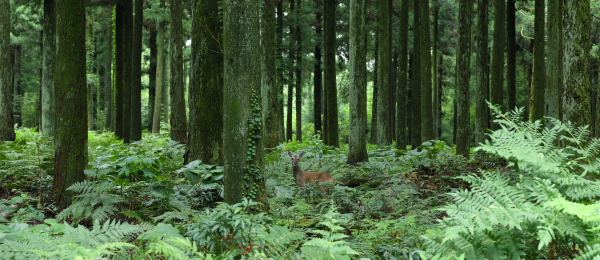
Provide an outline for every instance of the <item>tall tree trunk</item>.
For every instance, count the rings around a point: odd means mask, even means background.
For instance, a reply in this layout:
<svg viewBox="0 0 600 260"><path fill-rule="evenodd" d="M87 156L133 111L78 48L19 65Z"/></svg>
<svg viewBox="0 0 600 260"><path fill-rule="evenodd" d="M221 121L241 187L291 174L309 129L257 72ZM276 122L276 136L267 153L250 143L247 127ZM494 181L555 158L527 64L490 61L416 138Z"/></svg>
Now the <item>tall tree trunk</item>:
<svg viewBox="0 0 600 260"><path fill-rule="evenodd" d="M86 123L86 79L85 14L84 0L74 0L72 1L56 1L56 34L57 50L55 72L55 106L56 110L55 141L54 177L52 189L52 197L59 210L66 208L72 202L73 192L66 189L72 185L85 179L84 171L87 167L88 152L87 147L88 137Z"/></svg>
<svg viewBox="0 0 600 260"><path fill-rule="evenodd" d="M292 124L293 117L292 116L293 101L294 77L294 61L296 57L295 50L296 52L295 43L296 39L294 38L298 35L295 34L295 14L294 10L295 0L290 0L290 13L291 17L289 18L290 28L289 38L290 36L290 42L288 58L288 95L287 102L286 125L286 141L292 141L292 137L293 133Z"/></svg>
<svg viewBox="0 0 600 260"><path fill-rule="evenodd" d="M507 27L506 31L507 37L507 70L506 74L507 81L508 103L508 109L512 111L516 108L517 101L516 96L516 38L515 15L516 13L515 0L507 0L507 12L506 16L507 22L506 21ZM549 1L549 4L554 2L556 1ZM551 41L550 36L547 40Z"/></svg>
<svg viewBox="0 0 600 260"><path fill-rule="evenodd" d="M408 19L409 15L408 10L408 0L403 0L401 4L399 18L399 44L398 42L399 50L398 64L397 105L397 111L396 144L396 148L399 149L405 150L407 146L407 135L406 131L407 121L407 111L406 107L407 101L407 90L408 84L407 80L408 50L408 32L409 26Z"/></svg>
<svg viewBox="0 0 600 260"><path fill-rule="evenodd" d="M185 163L200 159L204 164L223 165L223 106L218 104L223 104L223 74L224 58L221 52L222 36L222 24L219 18L219 3L215 1L196 1L193 11L191 61L189 101L189 110L190 118L188 136L188 142Z"/></svg>
<svg viewBox="0 0 600 260"><path fill-rule="evenodd" d="M322 24L322 1L316 0L316 31L316 35L317 39L315 45L314 80L314 118L315 134L322 134L322 126L321 115L322 111L321 107L322 99L321 95L322 91L322 80L321 59L322 29L321 22Z"/></svg>
<svg viewBox="0 0 600 260"><path fill-rule="evenodd" d="M43 30L44 34L43 39L43 57L42 94L42 132L49 136L54 136L54 68L56 47L55 42L55 0L44 0L44 15Z"/></svg>
<svg viewBox="0 0 600 260"><path fill-rule="evenodd" d="M422 140L426 141L435 139L435 134L433 120L432 89L431 57L430 38L430 29L429 4L429 0L420 0L421 8L420 24L421 40L421 89L422 93L421 100L421 123L422 127L421 130Z"/></svg>
<svg viewBox="0 0 600 260"><path fill-rule="evenodd" d="M367 112L366 72L365 40L365 31L366 9L364 0L353 0L350 4L349 58L349 74L350 104L349 131L348 156L347 163L353 165L361 162L368 161L368 156L366 146Z"/></svg>
<svg viewBox="0 0 600 260"><path fill-rule="evenodd" d="M130 143L131 133L131 117L132 113L131 108L131 95L133 80L133 63L132 61L133 57L132 53L133 49L133 0L124 0L124 21L123 44L123 71L124 69L123 85L123 136L124 134L123 143Z"/></svg>
<svg viewBox="0 0 600 260"><path fill-rule="evenodd" d="M157 35L156 24L152 23L149 28L149 44L150 54L149 77L149 88L148 111L148 124L147 128L150 133L152 132L154 113L155 109L154 108L156 100L156 89L157 67Z"/></svg>
<svg viewBox="0 0 600 260"><path fill-rule="evenodd" d="M390 136L391 140L396 140L396 94L397 84L398 70L397 72L398 64L398 50L394 50L392 53L392 60L390 68L391 69L390 76L390 89L389 100L390 108L388 114L390 118ZM392 31L389 36L393 37Z"/></svg>
<svg viewBox="0 0 600 260"><path fill-rule="evenodd" d="M19 127L23 127L22 114L23 95L22 82L22 77L21 73L22 65L21 59L22 59L22 45L15 45L15 55L13 68L14 78L14 104L13 102L14 108L15 117L15 122Z"/></svg>
<svg viewBox="0 0 600 260"><path fill-rule="evenodd" d="M443 85L443 55L439 55L439 56L438 81L437 85L438 87L438 91L437 116L438 114L437 121L437 131L438 139L440 139L441 141L442 135L442 120L443 116L442 109Z"/></svg>
<svg viewBox="0 0 600 260"><path fill-rule="evenodd" d="M40 60L39 75L38 81L39 83L38 100L37 105L38 103L36 114L36 122L34 126L38 127L38 132L43 133L42 120L42 99L43 77L43 63L44 65L43 54L44 49L43 46L43 37L44 33L43 28L40 32L39 45L39 56ZM40 22L43 26L43 22L41 18Z"/></svg>
<svg viewBox="0 0 600 260"><path fill-rule="evenodd" d="M535 0L535 18L534 25L535 29L534 54L534 77L532 89L531 111L530 120L532 122L543 118L545 113L545 87L546 81L545 56L544 50L545 40L544 41L545 33L545 0Z"/></svg>
<svg viewBox="0 0 600 260"><path fill-rule="evenodd" d="M265 211L269 208L266 193L263 154L263 142L259 122L252 123L252 119L256 119L256 114L260 115L260 87L261 81L260 66L255 65L260 63L259 20L259 0L225 0L223 20L224 38L223 44L225 53L224 92L224 151L228 151L224 154L225 175L224 184L225 202L230 204L239 203L244 197L262 203L258 210Z"/></svg>
<svg viewBox="0 0 600 260"><path fill-rule="evenodd" d="M172 59L170 51L169 52L170 46L170 42L165 40L165 45L166 43L165 50L164 60L163 73L163 85L162 89L163 95L162 94L163 114L163 121L165 124L169 124L169 116L171 108L170 104L171 102L170 95L172 95L170 88L170 73L171 59ZM168 39L170 38L166 35L170 32L169 31L165 29L165 38Z"/></svg>
<svg viewBox="0 0 600 260"><path fill-rule="evenodd" d="M152 128L152 133L160 134L161 103L163 107L165 104L161 102L164 98L163 94L164 92L163 88L164 82L164 54L165 46L164 48L165 36L165 22L159 20L158 25L157 45L156 70L156 88L155 92L156 94L155 99L153 119ZM161 0L161 7L164 7L164 0Z"/></svg>
<svg viewBox="0 0 600 260"><path fill-rule="evenodd" d="M477 43L477 64L476 68L477 78L477 88L475 102L475 144L484 143L486 138L485 133L489 122L488 113L488 106L486 102L489 101L489 71L488 32L488 0L478 0L478 8L477 12L478 20L477 30L478 28Z"/></svg>
<svg viewBox="0 0 600 260"><path fill-rule="evenodd" d="M124 139L124 76L125 72L124 67L124 29L125 9L124 5L116 4L115 38L115 90L114 94L115 98L115 134L119 139Z"/></svg>
<svg viewBox="0 0 600 260"><path fill-rule="evenodd" d="M324 39L325 53L324 57L325 61L325 71L324 75L325 81L324 86L326 94L327 116L326 114L327 126L327 145L339 147L338 109L336 81L335 61L336 47L336 40L335 23L336 19L335 15L336 9L336 1L330 1L324 0L324 18L325 22L324 35Z"/></svg>
<svg viewBox="0 0 600 260"><path fill-rule="evenodd" d="M276 84L277 88L277 103L278 101L277 109L278 123L279 127L278 132L279 133L278 137L279 142L285 142L285 133L284 110L284 98L283 94L284 82L284 73L283 48L282 49L283 41L283 0L276 0L277 3L276 8L277 15L276 16L276 57L277 61L276 65L277 71L277 80Z"/></svg>
<svg viewBox="0 0 600 260"><path fill-rule="evenodd" d="M0 141L14 141L16 137L14 129L14 119L12 103L12 77L10 52L11 54L10 45L10 0L0 0Z"/></svg>
<svg viewBox="0 0 600 260"><path fill-rule="evenodd" d="M265 148L275 148L279 143L279 118L278 114L279 110L278 96L279 88L277 84L276 48L275 39L276 41L275 29L276 25L275 16L275 0L265 0L262 13L261 21L262 53L261 57L262 63L262 71L261 80L263 101L262 101L264 126L265 128Z"/></svg>
<svg viewBox="0 0 600 260"><path fill-rule="evenodd" d="M438 119L440 115L437 113L438 101L438 92L439 87L437 79L439 65L438 60L438 43L437 45L439 34L438 36L439 18L439 7L434 7L433 16L433 34L432 45L432 56L431 60L432 64L432 103L433 119L433 123L434 139L438 140L441 138L437 134L439 126L438 125Z"/></svg>
<svg viewBox="0 0 600 260"><path fill-rule="evenodd" d="M142 53L142 37L143 15L143 0L135 0L134 21L133 28L132 65L133 83L131 89L131 97L130 140L133 141L138 141L142 139L142 125L141 102L141 78L142 74L141 67L142 61L141 57Z"/></svg>
<svg viewBox="0 0 600 260"><path fill-rule="evenodd" d="M108 129L113 129L113 106L114 102L113 97L112 73L113 53L113 30L112 26L105 31L107 31L106 50L107 52L105 56L106 57L105 72L105 103L106 101L105 110L106 117L105 128Z"/></svg>
<svg viewBox="0 0 600 260"><path fill-rule="evenodd" d="M171 129L170 134L171 139L183 143L187 143L187 121L186 117L184 85L183 78L184 74L183 67L183 46L182 3L179 1L172 1L170 6L171 14L171 32L170 55L171 53L170 78L171 102L172 110L170 116Z"/></svg>
<svg viewBox="0 0 600 260"><path fill-rule="evenodd" d="M373 85L372 108L371 128L371 132L370 141L373 145L377 143L377 138L378 126L377 122L378 114L378 75L379 59L378 61L379 53L379 33L377 29L375 32L375 47L374 62Z"/></svg>
<svg viewBox="0 0 600 260"><path fill-rule="evenodd" d="M92 43L93 35L92 21L88 20L87 26L86 37L87 42L86 45L86 74L90 75L93 74L93 61L94 63L93 52L94 52ZM88 106L87 113L87 122L88 130L93 130L93 113L94 109L93 98L93 94L95 82L89 80L85 83L87 83L87 108Z"/></svg>
<svg viewBox="0 0 600 260"><path fill-rule="evenodd" d="M421 50L422 46L421 41L421 30L420 28L422 23L421 12L421 5L418 0L413 0L413 53L414 61L413 63L411 92L412 118L411 124L412 128L410 140L410 143L413 149L415 149L422 144L422 118L421 106L420 102L422 102L421 95L422 65L421 67L422 60L421 56L422 54Z"/></svg>
<svg viewBox="0 0 600 260"><path fill-rule="evenodd" d="M491 69L492 73L491 78L491 84L490 99L492 104L499 105L502 109L503 105L503 88L504 66L505 35L505 0L494 0L494 7L495 11L494 16L494 25L492 57L492 62ZM494 123L493 129L497 129Z"/></svg>
<svg viewBox="0 0 600 260"><path fill-rule="evenodd" d="M296 104L296 140L302 143L302 54L302 35L300 23L302 16L301 0L297 0L296 23L296 41L297 45L296 60L296 96L295 100Z"/></svg>
<svg viewBox="0 0 600 260"><path fill-rule="evenodd" d="M590 99L589 97L591 89L590 82L590 64L589 60L590 56L590 35L591 25L590 4L590 0L566 0L563 10L564 20L564 60L563 83L565 87L563 98L563 120L572 122L577 126L584 126L590 124Z"/></svg>
<svg viewBox="0 0 600 260"><path fill-rule="evenodd" d="M391 63L391 51L389 29L390 25L389 8L389 4L390 0L379 0L378 25L379 38L380 38L378 49L378 76L377 123L377 144L383 146L391 144L390 127L389 107L390 84L390 74L389 74Z"/></svg>
<svg viewBox="0 0 600 260"><path fill-rule="evenodd" d="M563 21L562 10L559 9L559 1L549 1L548 4L548 53L547 51L548 61L546 83L546 95L545 99L546 103L546 115L556 119L560 119L560 108L559 106L563 93L559 92L559 87L561 83L561 79L562 71L559 71L559 63L563 62L558 58L563 51L560 45L560 39L563 37L560 31L560 25Z"/></svg>
<svg viewBox="0 0 600 260"><path fill-rule="evenodd" d="M472 20L470 9L472 4L471 0L464 0L459 2L458 38L457 55L457 78L457 108L455 112L457 117L456 134L456 153L462 155L469 159L470 145L470 131L469 127L470 113L470 93L469 89L470 67L470 44ZM499 13L504 15L504 11ZM502 28L504 28L502 23Z"/></svg>
<svg viewBox="0 0 600 260"><path fill-rule="evenodd" d="M412 92L413 90L413 72L414 54L413 56L414 48L413 51L408 54L409 57L408 62L408 74L406 98L406 112L407 136L406 134L407 145L411 144L412 133L413 129L413 115L414 115L413 111L414 107L412 98L413 96Z"/></svg>

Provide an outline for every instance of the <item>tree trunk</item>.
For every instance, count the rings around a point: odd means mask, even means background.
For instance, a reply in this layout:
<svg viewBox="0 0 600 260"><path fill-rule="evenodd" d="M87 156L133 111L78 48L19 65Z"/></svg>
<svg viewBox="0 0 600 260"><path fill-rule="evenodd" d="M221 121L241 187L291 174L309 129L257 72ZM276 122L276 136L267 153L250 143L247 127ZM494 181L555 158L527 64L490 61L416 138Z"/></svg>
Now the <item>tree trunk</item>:
<svg viewBox="0 0 600 260"><path fill-rule="evenodd" d="M437 43L439 36L438 31L439 23L439 7L435 7L433 13L433 27L432 52L432 56L431 60L432 64L432 103L433 119L433 123L434 139L438 140L441 138L437 134L439 126L438 125L438 119L440 115L437 113L438 101L438 92L439 86L437 83L437 75L439 66L438 61L438 48Z"/></svg>
<svg viewBox="0 0 600 260"><path fill-rule="evenodd" d="M166 43L165 50L164 60L163 73L163 85L162 89L163 95L162 94L163 114L163 123L169 124L169 116L171 108L170 105L171 101L170 96L172 94L170 90L170 74L171 58L172 60L171 54L169 50L170 46L170 42L165 39L165 45ZM170 38L166 35L170 32L169 31L165 29L165 38L168 39Z"/></svg>
<svg viewBox="0 0 600 260"><path fill-rule="evenodd" d="M535 121L543 118L545 113L545 87L546 81L545 56L544 50L545 40L544 41L545 33L545 0L535 0L535 18L534 25L535 29L534 36L536 40L534 42L534 77L532 89L532 95L533 99L531 102L530 121Z"/></svg>
<svg viewBox="0 0 600 260"><path fill-rule="evenodd" d="M350 4L349 61L350 112L349 123L349 132L348 155L347 164L355 165L359 162L363 162L368 161L368 156L366 146L367 114L367 97L365 80L366 76L366 71L365 40L365 27L366 9L364 0L353 0Z"/></svg>
<svg viewBox="0 0 600 260"><path fill-rule="evenodd" d="M130 143L131 137L131 118L132 114L131 107L131 98L133 79L133 57L132 53L133 49L133 0L124 0L124 21L123 44L123 70L124 68L123 88L123 136L124 134L123 143Z"/></svg>
<svg viewBox="0 0 600 260"><path fill-rule="evenodd" d="M152 133L160 133L161 106L161 102L164 107L165 105L162 101L164 98L163 94L164 92L163 88L164 82L164 54L165 46L164 48L165 36L165 22L159 20L158 25L157 45L156 72L156 88L155 92L156 94L155 99L152 128ZM161 0L161 7L164 7L164 0Z"/></svg>
<svg viewBox="0 0 600 260"><path fill-rule="evenodd" d="M295 37L297 36L295 33L295 19L293 18L295 14L294 11L295 0L290 0L290 13L288 13L292 16L288 18L290 25L290 31L289 35L290 39L288 61L288 95L287 102L286 125L286 141L291 142L293 133L292 124L293 117L292 116L293 101L294 77L294 61L296 57L295 51L296 51L294 46L296 41Z"/></svg>
<svg viewBox="0 0 600 260"><path fill-rule="evenodd" d="M157 35L156 24L152 23L149 27L149 45L150 53L149 78L149 88L148 111L148 124L147 128L150 133L152 132L154 113L155 109L154 108L156 100L156 89L157 67Z"/></svg>
<svg viewBox="0 0 600 260"><path fill-rule="evenodd" d="M457 53L456 57L457 61L457 105L455 113L457 118L456 133L456 153L462 155L466 158L469 158L470 146L470 131L469 127L470 113L470 93L469 89L470 67L470 45L472 18L472 14L469 10L472 4L471 0L464 0L459 2L458 39ZM499 13L503 15L504 11ZM504 28L502 23L502 28Z"/></svg>
<svg viewBox="0 0 600 260"><path fill-rule="evenodd" d="M475 144L484 143L486 136L485 135L489 120L488 115L488 106L486 101L489 101L489 73L488 30L488 0L478 0L478 8L477 12L478 20L477 30L478 28L477 43L477 64L476 68L477 78L477 88L475 102Z"/></svg>
<svg viewBox="0 0 600 260"><path fill-rule="evenodd" d="M492 104L499 105L502 109L503 105L503 88L504 66L505 35L505 0L494 0L494 7L495 8L494 19L493 50L491 70L491 88L490 99ZM499 128L493 124L493 129Z"/></svg>
<svg viewBox="0 0 600 260"><path fill-rule="evenodd" d="M10 52L11 54L10 45L10 0L0 0L0 141L15 141L14 120L12 101L12 77Z"/></svg>
<svg viewBox="0 0 600 260"><path fill-rule="evenodd" d="M405 150L407 146L407 135L406 131L407 121L407 111L406 107L407 101L407 90L408 84L407 80L408 50L408 31L409 27L408 20L409 15L408 10L408 0L404 0L401 4L399 18L399 44L398 42L399 49L398 66L397 103L397 111L396 144L396 148L399 149Z"/></svg>
<svg viewBox="0 0 600 260"><path fill-rule="evenodd" d="M105 103L106 101L105 110L106 117L105 128L108 129L113 129L113 103L114 105L113 96L112 76L113 50L113 40L112 36L113 32L112 26L105 31L107 31L106 50L107 52L105 56L106 57L105 72Z"/></svg>
<svg viewBox="0 0 600 260"><path fill-rule="evenodd" d="M421 129L422 141L426 141L435 139L435 134L433 120L432 89L431 57L430 38L430 29L429 4L429 0L420 0L421 8L420 24L421 40L421 88L422 93L421 100L421 123L422 127Z"/></svg>
<svg viewBox="0 0 600 260"><path fill-rule="evenodd" d="M223 103L223 55L220 51L222 42L222 24L218 18L219 10L219 4L215 1L197 1L193 9L191 63L189 101L189 108L190 120L187 149L185 163L200 159L204 164L223 165L223 106L219 105Z"/></svg>
<svg viewBox="0 0 600 260"><path fill-rule="evenodd" d="M223 20L224 24L223 44L225 53L224 92L224 152L224 170L225 174L224 183L225 202L230 204L239 203L244 197L262 203L258 210L265 211L269 208L266 193L263 154L263 141L261 135L260 121L261 109L260 105L261 95L260 87L261 81L260 67L255 64L260 64L259 19L259 0L225 0Z"/></svg>
<svg viewBox="0 0 600 260"><path fill-rule="evenodd" d="M87 167L88 152L87 147L88 137L86 123L86 79L85 14L84 0L72 1L56 1L56 34L57 50L55 72L55 105L56 109L55 142L54 177L52 189L52 196L57 207L60 211L70 205L74 195L72 191L66 191L70 186L85 179L84 171Z"/></svg>
<svg viewBox="0 0 600 260"><path fill-rule="evenodd" d="M515 0L507 0L507 12L506 16L507 22L506 21L507 27L506 31L507 35L507 71L506 75L507 81L508 103L508 109L512 111L516 108L517 101L516 96L516 41L515 12L516 14ZM548 37L548 41L551 41L550 37ZM553 1L549 1L549 5ZM489 119L493 121L493 118ZM554 52L558 53L559 51Z"/></svg>
<svg viewBox="0 0 600 260"><path fill-rule="evenodd" d="M170 116L171 129L170 134L171 139L183 143L187 143L187 124L184 94L184 82L183 78L184 74L183 67L183 47L182 2L174 0L170 6L171 14L171 32L170 55L171 53L170 78L171 102L172 110Z"/></svg>
<svg viewBox="0 0 600 260"><path fill-rule="evenodd" d="M42 94L42 132L49 136L54 136L54 68L56 47L55 42L55 0L44 0L44 12L43 33L44 31L43 43L44 47L43 52L43 57Z"/></svg>
<svg viewBox="0 0 600 260"><path fill-rule="evenodd" d="M22 84L21 70L22 66L21 60L22 52L22 45L15 45L15 55L13 68L14 78L13 82L14 86L14 109L15 117L14 115L15 122L19 127L23 127L22 114L23 95Z"/></svg>
<svg viewBox="0 0 600 260"><path fill-rule="evenodd" d="M322 1L316 0L316 32L315 54L314 73L314 118L315 134L322 134L322 126L321 115L322 111L321 107L322 99L321 95L322 91L322 81L321 58L322 30L321 31L322 16Z"/></svg>
<svg viewBox="0 0 600 260"><path fill-rule="evenodd" d="M141 57L142 53L142 37L143 15L143 0L135 0L134 20L133 31L133 48L132 50L133 82L131 90L131 97L130 140L133 141L138 141L142 139L142 125L141 102L141 79L142 73L141 69L142 59Z"/></svg>
<svg viewBox="0 0 600 260"><path fill-rule="evenodd" d="M88 20L87 26L86 37L87 42L86 45L86 74L90 75L93 74L93 61L94 63L93 52L94 52L92 43L93 35L92 21ZM87 80L87 122L88 130L93 130L93 113L94 109L93 105L93 98L94 84L96 83L90 80Z"/></svg>
<svg viewBox="0 0 600 260"><path fill-rule="evenodd" d="M378 107L378 72L379 62L378 58L379 54L379 33L377 29L375 32L375 47L374 62L373 85L372 107L371 130L370 142L373 144L377 144L377 138L378 126L377 122L378 114L377 115Z"/></svg>
<svg viewBox="0 0 600 260"><path fill-rule="evenodd" d="M421 30L420 28L422 23L421 14L421 5L418 0L413 0L413 38L413 56L414 60L413 63L411 93L412 118L411 123L412 128L410 142L413 150L422 144L422 118L421 106L420 102L422 102L421 95L422 66L421 65L422 60L421 56L422 54L421 50L422 46L421 41Z"/></svg>
<svg viewBox="0 0 600 260"><path fill-rule="evenodd" d="M383 146L391 144L389 109L390 82L390 74L389 74L391 63L391 51L389 29L390 25L389 8L389 0L379 0L378 25L379 38L380 38L378 49L378 76L377 123L377 144Z"/></svg>
<svg viewBox="0 0 600 260"><path fill-rule="evenodd" d="M437 115L438 113L437 121L438 119L437 126L437 131L438 139L440 139L441 141L442 135L442 120L443 116L442 109L443 85L443 55L439 55L439 59L438 80L438 92Z"/></svg>
<svg viewBox="0 0 600 260"><path fill-rule="evenodd" d="M275 0L265 0L262 13L261 21L262 53L261 57L262 63L262 71L261 80L263 101L262 101L264 126L265 128L264 148L273 148L279 145L279 136L278 95L279 89L277 83L276 49L275 40L276 40L275 31L276 24L275 17Z"/></svg>
<svg viewBox="0 0 600 260"><path fill-rule="evenodd" d="M296 94L295 98L296 106L296 140L302 143L302 54L302 35L300 23L302 16L301 0L296 0L298 4L296 14L296 41L297 45L296 60L296 68L295 66L296 74Z"/></svg>
<svg viewBox="0 0 600 260"><path fill-rule="evenodd" d="M115 135L120 139L124 139L124 76L125 72L124 67L124 29L125 9L124 5L116 5L115 39L115 90L114 94L115 98Z"/></svg>
<svg viewBox="0 0 600 260"><path fill-rule="evenodd" d="M324 18L325 22L324 35L324 39L325 53L324 57L325 61L325 81L324 85L327 99L326 103L327 107L327 113L326 117L327 123L327 132L326 145L337 147L339 147L338 109L336 81L335 61L336 47L335 17L336 7L336 1L324 1Z"/></svg>
<svg viewBox="0 0 600 260"><path fill-rule="evenodd" d="M398 50L394 50L392 53L392 60L390 68L391 69L390 76L390 91L389 100L390 108L389 112L390 122L390 136L391 140L396 140L396 94L397 84L398 70L397 72L398 64ZM393 36L392 32L390 32L389 36Z"/></svg>
<svg viewBox="0 0 600 260"><path fill-rule="evenodd" d="M590 64L589 60L590 56L590 34L591 27L590 4L590 0L566 0L563 10L564 20L564 60L563 83L565 87L563 98L563 120L572 122L577 126L584 126L590 124L590 99L589 97L591 89L590 82Z"/></svg>
<svg viewBox="0 0 600 260"><path fill-rule="evenodd" d="M277 56L276 54L277 62L276 66L277 70L277 91L278 95L277 100L278 104L277 111L279 130L278 128L279 137L279 142L285 142L285 137L284 108L284 103L283 88L285 79L284 78L284 72L283 49L282 47L283 43L283 0L277 0L277 13L276 17L277 21L276 30L276 48Z"/></svg>
<svg viewBox="0 0 600 260"><path fill-rule="evenodd" d="M406 113L407 121L406 119L407 129L407 133L406 137L407 143L407 147L411 142L412 133L414 124L412 118L414 114L413 110L414 108L412 97L413 97L412 91L413 89L413 72L414 54L413 56L414 48L413 51L408 54L409 57L408 62L408 73L406 103ZM408 34L407 37L408 39Z"/></svg>
<svg viewBox="0 0 600 260"><path fill-rule="evenodd" d="M548 53L547 51L548 60L546 84L546 95L545 99L546 103L546 115L556 119L560 119L560 106L559 106L563 93L559 92L559 87L560 89L562 71L559 70L559 63L563 62L558 58L563 51L560 45L560 40L563 34L559 31L563 21L562 10L559 9L559 1L549 1L548 4Z"/></svg>

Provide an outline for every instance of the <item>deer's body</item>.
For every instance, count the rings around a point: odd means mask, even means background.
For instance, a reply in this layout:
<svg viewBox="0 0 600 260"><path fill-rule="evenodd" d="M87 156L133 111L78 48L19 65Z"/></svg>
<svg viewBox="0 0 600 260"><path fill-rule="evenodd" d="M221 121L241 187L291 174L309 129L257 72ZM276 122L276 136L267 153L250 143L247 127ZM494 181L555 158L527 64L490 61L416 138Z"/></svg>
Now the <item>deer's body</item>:
<svg viewBox="0 0 600 260"><path fill-rule="evenodd" d="M290 152L287 152L292 159L293 176L294 176L296 183L300 188L304 188L307 183L317 184L324 181L329 181L333 182L334 181L333 177L329 174L325 172L312 172L301 170L299 166L299 159L305 154L302 152L298 155L294 155ZM318 187L322 191L326 191L326 187Z"/></svg>

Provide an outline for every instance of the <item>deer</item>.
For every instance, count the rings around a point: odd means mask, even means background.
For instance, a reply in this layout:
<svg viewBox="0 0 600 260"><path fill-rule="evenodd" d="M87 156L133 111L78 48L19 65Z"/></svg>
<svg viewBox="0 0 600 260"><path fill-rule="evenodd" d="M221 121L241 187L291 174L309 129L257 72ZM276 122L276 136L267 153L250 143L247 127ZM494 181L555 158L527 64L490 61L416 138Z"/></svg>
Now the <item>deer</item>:
<svg viewBox="0 0 600 260"><path fill-rule="evenodd" d="M334 182L333 177L329 173L323 172L312 172L301 170L299 166L299 160L304 156L304 151L297 155L293 155L289 150L288 155L290 156L292 161L293 175L296 181L296 183L300 188L304 188L307 183L315 183L317 184L321 182L326 181ZM326 188L322 186L318 189L324 192L326 191Z"/></svg>

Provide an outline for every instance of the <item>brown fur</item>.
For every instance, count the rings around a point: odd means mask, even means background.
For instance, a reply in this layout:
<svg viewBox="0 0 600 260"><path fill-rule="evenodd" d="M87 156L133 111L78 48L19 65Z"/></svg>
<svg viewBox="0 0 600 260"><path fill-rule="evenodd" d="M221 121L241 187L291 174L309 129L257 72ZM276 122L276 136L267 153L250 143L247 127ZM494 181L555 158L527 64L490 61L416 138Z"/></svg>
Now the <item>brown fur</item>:
<svg viewBox="0 0 600 260"><path fill-rule="evenodd" d="M299 160L303 157L304 153L303 151L298 155L294 155L288 150L288 155L292 158L293 175L296 181L296 183L300 188L304 188L307 183L312 183L317 184L321 182L326 181L334 182L333 177L329 174L325 172L314 172L304 171L300 169L299 164ZM326 188L321 186L318 190L326 191Z"/></svg>

